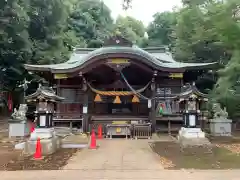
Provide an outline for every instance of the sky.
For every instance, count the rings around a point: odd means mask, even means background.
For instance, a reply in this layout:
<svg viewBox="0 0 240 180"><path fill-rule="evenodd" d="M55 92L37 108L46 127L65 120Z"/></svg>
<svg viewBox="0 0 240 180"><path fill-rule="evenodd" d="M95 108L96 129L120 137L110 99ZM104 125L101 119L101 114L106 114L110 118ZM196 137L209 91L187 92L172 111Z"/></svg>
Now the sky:
<svg viewBox="0 0 240 180"><path fill-rule="evenodd" d="M109 7L112 12L112 16L115 20L118 15L127 16L125 15L131 16L137 19L142 21L145 25L147 25L151 22L153 18L152 17L155 13L160 12L167 11L171 11L173 8L178 7L181 5L181 0L132 0L132 8L127 11L127 12L122 9L122 4L121 6L122 0L103 0L104 3Z"/></svg>

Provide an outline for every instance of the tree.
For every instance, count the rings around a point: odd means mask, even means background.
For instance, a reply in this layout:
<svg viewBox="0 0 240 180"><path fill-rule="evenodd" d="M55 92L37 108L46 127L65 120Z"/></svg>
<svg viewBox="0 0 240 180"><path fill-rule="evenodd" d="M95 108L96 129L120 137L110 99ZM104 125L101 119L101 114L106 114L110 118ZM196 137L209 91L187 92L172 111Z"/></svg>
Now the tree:
<svg viewBox="0 0 240 180"><path fill-rule="evenodd" d="M219 102L224 106L226 106L229 113L229 114L232 118L236 116L240 116L240 100L239 102L240 94L240 51L236 49L233 53L233 54L231 59L224 69L222 69L219 73L220 77L213 91L212 95L213 99Z"/></svg>
<svg viewBox="0 0 240 180"><path fill-rule="evenodd" d="M226 64L229 59L229 55L225 46L219 38L218 33L215 28L215 21L213 18L210 10L211 6L217 6L218 2L214 2L206 0L204 1L193 0L191 1L185 1L185 6L180 11L177 18L176 35L176 42L174 50L175 56L178 60L186 62L212 62L217 61L222 64Z"/></svg>
<svg viewBox="0 0 240 180"><path fill-rule="evenodd" d="M16 82L23 79L22 73L24 68L21 68L21 65L31 58L31 44L28 33L27 28L29 24L29 19L27 14L25 10L26 10L28 1L14 0L9 0L7 1L1 1L0 4L0 64L0 78L1 76L0 83L1 87L0 92L5 90L7 91L11 91L15 88Z"/></svg>
<svg viewBox="0 0 240 180"><path fill-rule="evenodd" d="M130 16L125 17L119 16L116 21L115 26L115 32L120 33L122 36L136 44L140 46L142 46L143 43L145 39L145 28L142 22L133 18L134 17L128 17Z"/></svg>
<svg viewBox="0 0 240 180"><path fill-rule="evenodd" d="M30 37L32 41L33 47L33 55L31 59L31 63L37 64L56 63L66 60L68 53L68 48L64 46L64 42L63 41L64 35L63 31L65 27L63 26L66 22L67 16L66 6L64 4L62 0L50 0L52 1L44 0L30 0L30 7L28 13L30 20L30 24L28 29Z"/></svg>
<svg viewBox="0 0 240 180"><path fill-rule="evenodd" d="M149 45L154 46L165 45L170 46L173 44L174 38L173 34L175 30L177 21L176 20L176 15L178 15L174 12L165 12L161 13L157 13L153 16L154 18L154 19L149 25L147 29L147 31L149 38Z"/></svg>
<svg viewBox="0 0 240 180"><path fill-rule="evenodd" d="M211 11L215 24L215 30L216 30L220 40L231 50L231 58L225 67L225 68L219 71L219 78L213 91L212 95L215 100L219 102L223 105L226 106L229 113L232 118L236 116L240 117L240 100L239 102L240 94L240 50L239 52L240 46L240 42L237 37L240 32L239 15L238 16L239 9L238 2L234 0L220 3L219 2L218 6L211 6Z"/></svg>
<svg viewBox="0 0 240 180"><path fill-rule="evenodd" d="M113 26L113 21L110 14L110 11L106 5L102 2L98 0L91 0L87 1L83 0L79 0L81 1L76 2L75 7L70 14L70 15L68 19L68 30L75 32L77 38L78 38L85 41L87 45L87 47L101 47L104 39L105 39L110 36Z"/></svg>

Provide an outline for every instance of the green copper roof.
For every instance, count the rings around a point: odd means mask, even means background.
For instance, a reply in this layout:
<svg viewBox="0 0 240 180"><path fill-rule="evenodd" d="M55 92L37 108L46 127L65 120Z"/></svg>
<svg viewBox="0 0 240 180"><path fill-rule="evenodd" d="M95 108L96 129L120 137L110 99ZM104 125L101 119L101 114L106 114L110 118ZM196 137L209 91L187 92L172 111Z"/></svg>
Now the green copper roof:
<svg viewBox="0 0 240 180"><path fill-rule="evenodd" d="M45 65L32 65L26 64L25 67L27 70L38 71L50 71L54 73L60 73L63 71L73 72L78 68L80 68L84 66L86 62L91 61L91 59L102 56L106 56L107 59L107 55L112 55L111 57L117 54L124 54L125 56L129 55L133 55L138 60L151 66L155 69L159 69L167 71L171 69L175 70L180 69L187 69L200 68L198 67L205 68L211 68L215 63L185 63L177 62L174 60L169 52L160 51L156 48L152 48L143 49L136 47L105 47L97 49L76 49L73 53L68 61L64 63L59 64Z"/></svg>
<svg viewBox="0 0 240 180"><path fill-rule="evenodd" d="M195 84L195 83L192 85L188 84L187 86L183 88L181 93L175 97L173 98L188 98L192 95L194 94L195 95L200 98L207 98L207 94L205 94L199 91Z"/></svg>
<svg viewBox="0 0 240 180"><path fill-rule="evenodd" d="M40 98L51 101L61 101L65 99L65 98L58 96L52 88L43 86L40 86L34 93L29 95L24 98L28 101L30 101L35 100Z"/></svg>

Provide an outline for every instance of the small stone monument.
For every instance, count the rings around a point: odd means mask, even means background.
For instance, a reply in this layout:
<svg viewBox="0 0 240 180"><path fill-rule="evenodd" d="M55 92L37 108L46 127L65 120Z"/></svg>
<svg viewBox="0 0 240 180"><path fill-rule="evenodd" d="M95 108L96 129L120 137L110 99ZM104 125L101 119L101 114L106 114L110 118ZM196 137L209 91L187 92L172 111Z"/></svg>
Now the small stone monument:
<svg viewBox="0 0 240 180"><path fill-rule="evenodd" d="M213 103L213 109L214 115L213 119L210 120L210 131L212 135L217 136L231 136L231 134L232 120L228 119L228 114L226 110L226 108L222 109L219 103L215 103L214 105Z"/></svg>
<svg viewBox="0 0 240 180"><path fill-rule="evenodd" d="M42 154L45 155L54 153L60 146L60 141L58 137L56 135L54 129L52 125L52 122L54 110L54 103L60 101L62 101L64 98L57 96L52 88L40 85L36 92L26 97L27 102L35 102L36 104L36 109L35 113L36 119L36 126L35 130L31 134L29 139L26 143L25 145L24 152L28 154L34 154L35 150L35 146L38 138L40 138L42 147Z"/></svg>
<svg viewBox="0 0 240 180"><path fill-rule="evenodd" d="M27 121L26 114L26 113L28 109L27 104L20 104L18 111L15 107L14 112L11 116L11 119L7 122L9 122L9 137L24 137L29 135L30 133L29 125Z"/></svg>

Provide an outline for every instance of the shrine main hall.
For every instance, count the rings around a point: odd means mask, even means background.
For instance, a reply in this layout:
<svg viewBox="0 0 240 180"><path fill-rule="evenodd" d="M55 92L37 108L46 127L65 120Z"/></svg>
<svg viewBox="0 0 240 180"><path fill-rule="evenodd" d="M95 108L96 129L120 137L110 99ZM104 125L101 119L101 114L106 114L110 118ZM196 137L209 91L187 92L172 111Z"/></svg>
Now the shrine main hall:
<svg viewBox="0 0 240 180"><path fill-rule="evenodd" d="M25 68L30 72L37 74L49 82L50 85L54 90L57 96L65 98L55 104L55 112L53 121L55 125L59 124L70 123L71 127L75 127L81 129L85 132L89 132L91 128L101 125L104 127L104 133L107 133L106 127L116 124L125 125L151 123L151 131L169 129L169 122L172 123L172 129L177 121L181 124L183 120L182 115L183 111L186 110L189 99L194 99L196 102L195 110L201 111L202 106L207 100L207 95L199 91L195 82L199 77L216 67L216 63L188 63L178 62L174 60L170 52L164 47L144 48L140 48L118 35L106 40L102 48L75 48L69 60L63 63L46 65L34 65L26 64Z"/></svg>

